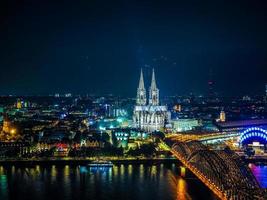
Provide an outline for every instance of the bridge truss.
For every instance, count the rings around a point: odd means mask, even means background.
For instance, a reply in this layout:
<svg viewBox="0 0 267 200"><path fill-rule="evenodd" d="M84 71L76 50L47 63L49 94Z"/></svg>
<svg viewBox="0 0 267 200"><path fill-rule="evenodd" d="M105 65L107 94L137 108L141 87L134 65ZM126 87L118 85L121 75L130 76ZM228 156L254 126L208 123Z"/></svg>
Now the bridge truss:
<svg viewBox="0 0 267 200"><path fill-rule="evenodd" d="M226 148L223 150L212 150L203 144L198 141L191 141L185 142L170 140L166 140L167 145L171 147L172 152L182 164L186 167L192 172L207 186L221 199L246 200L260 200L267 199L266 192L262 189L260 187L256 179L244 161L234 152L228 148Z"/></svg>

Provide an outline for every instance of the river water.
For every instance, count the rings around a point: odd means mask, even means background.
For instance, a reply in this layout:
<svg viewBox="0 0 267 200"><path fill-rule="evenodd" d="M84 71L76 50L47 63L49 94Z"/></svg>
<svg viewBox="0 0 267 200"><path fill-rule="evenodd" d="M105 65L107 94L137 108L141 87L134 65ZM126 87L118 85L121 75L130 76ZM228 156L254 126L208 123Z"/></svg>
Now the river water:
<svg viewBox="0 0 267 200"><path fill-rule="evenodd" d="M179 167L175 164L119 164L112 168L100 169L90 169L80 166L67 166L69 165L59 166L54 165L46 166L41 166L37 165L30 167L20 167L10 166L6 167L0 166L0 200L6 200L83 200L188 200L192 199L201 200L211 200L217 198L202 183L187 172L185 178L181 177ZM262 187L267 188L267 166L261 166L249 165Z"/></svg>
<svg viewBox="0 0 267 200"><path fill-rule="evenodd" d="M267 188L267 165L259 165L249 164L249 166L254 175L258 181L262 188Z"/></svg>
<svg viewBox="0 0 267 200"><path fill-rule="evenodd" d="M120 164L108 169L98 169L96 170L78 166L57 166L53 165L49 166L18 167L12 166L6 167L0 166L0 199L3 200L64 200L143 200L183 200L190 199L209 200L216 199L212 193L198 180L192 176L181 177L179 167L175 164L124 164Z"/></svg>

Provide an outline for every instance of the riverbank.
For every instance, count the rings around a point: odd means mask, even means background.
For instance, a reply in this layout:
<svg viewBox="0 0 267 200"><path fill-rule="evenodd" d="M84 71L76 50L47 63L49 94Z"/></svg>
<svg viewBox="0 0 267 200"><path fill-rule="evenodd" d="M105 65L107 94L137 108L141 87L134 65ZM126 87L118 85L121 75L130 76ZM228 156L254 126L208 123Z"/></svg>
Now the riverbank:
<svg viewBox="0 0 267 200"><path fill-rule="evenodd" d="M69 158L65 157L67 158L50 158L42 159L38 158L32 159L14 159L0 160L0 165L4 166L9 165L26 165L24 166L33 165L84 165L89 163L97 159L87 158ZM105 160L109 160L114 164L161 164L170 163L179 163L178 159L172 158L122 158L124 157L116 158L110 158L106 157L102 159Z"/></svg>

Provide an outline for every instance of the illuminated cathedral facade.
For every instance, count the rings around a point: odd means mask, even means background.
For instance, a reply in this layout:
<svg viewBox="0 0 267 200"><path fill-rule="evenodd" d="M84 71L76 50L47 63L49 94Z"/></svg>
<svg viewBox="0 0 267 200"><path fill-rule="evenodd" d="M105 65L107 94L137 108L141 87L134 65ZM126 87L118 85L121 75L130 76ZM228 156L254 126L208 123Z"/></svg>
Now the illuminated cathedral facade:
<svg viewBox="0 0 267 200"><path fill-rule="evenodd" d="M141 69L139 84L137 91L136 104L133 113L133 125L134 127L145 131L152 132L164 128L165 124L169 121L170 115L168 111L166 106L161 106L159 102L159 89L157 88L154 69L153 68L152 74L152 78L151 85L149 89L149 97L147 101L147 98L146 91L144 83L143 73Z"/></svg>

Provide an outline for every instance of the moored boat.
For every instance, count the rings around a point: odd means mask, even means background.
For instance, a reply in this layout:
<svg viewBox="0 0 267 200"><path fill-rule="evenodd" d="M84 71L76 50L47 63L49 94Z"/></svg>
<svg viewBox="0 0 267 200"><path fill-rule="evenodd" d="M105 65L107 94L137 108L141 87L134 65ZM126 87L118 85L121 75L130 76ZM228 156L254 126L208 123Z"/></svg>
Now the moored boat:
<svg viewBox="0 0 267 200"><path fill-rule="evenodd" d="M111 161L101 160L96 160L98 161L93 161L86 166L90 167L113 167L113 163Z"/></svg>

